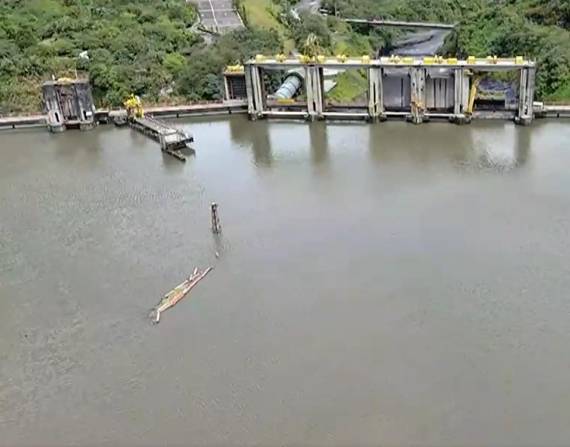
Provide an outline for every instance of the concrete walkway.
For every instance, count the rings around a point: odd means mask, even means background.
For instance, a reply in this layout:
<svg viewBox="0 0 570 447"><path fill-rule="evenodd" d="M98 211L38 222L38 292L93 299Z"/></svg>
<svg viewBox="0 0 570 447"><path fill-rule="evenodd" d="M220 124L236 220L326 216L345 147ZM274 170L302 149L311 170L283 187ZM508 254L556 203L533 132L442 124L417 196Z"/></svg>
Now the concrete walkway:
<svg viewBox="0 0 570 447"><path fill-rule="evenodd" d="M243 27L243 23L239 15L235 9L232 0L186 0L197 5L202 25L206 28L213 32L222 33Z"/></svg>

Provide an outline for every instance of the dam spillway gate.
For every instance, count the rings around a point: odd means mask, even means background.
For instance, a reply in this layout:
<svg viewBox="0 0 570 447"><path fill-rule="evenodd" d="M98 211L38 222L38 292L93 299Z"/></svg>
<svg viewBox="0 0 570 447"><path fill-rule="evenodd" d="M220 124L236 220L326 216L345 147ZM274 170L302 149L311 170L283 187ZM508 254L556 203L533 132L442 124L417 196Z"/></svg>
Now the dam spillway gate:
<svg viewBox="0 0 570 447"><path fill-rule="evenodd" d="M359 58L317 56L313 59L302 55L298 59L258 56L246 63L242 71L245 81L249 116L253 119L269 117L314 119L364 119L376 121L394 117L399 117L417 124L434 119L441 118L460 123L467 123L473 118L499 118L512 119L521 124L529 124L533 118L534 85L536 68L535 63L522 57L508 58L489 57L485 58L470 57L465 60L436 57L402 57L394 56L371 59L366 56ZM325 99L325 72L357 70L366 74L368 82L365 101L358 106L350 105L329 104ZM288 72L295 70L303 74L304 82L297 99L288 101L274 101L268 93L264 73L276 70ZM481 77L501 77L500 73L510 73L514 77L514 95L507 95L490 109L474 107Z"/></svg>

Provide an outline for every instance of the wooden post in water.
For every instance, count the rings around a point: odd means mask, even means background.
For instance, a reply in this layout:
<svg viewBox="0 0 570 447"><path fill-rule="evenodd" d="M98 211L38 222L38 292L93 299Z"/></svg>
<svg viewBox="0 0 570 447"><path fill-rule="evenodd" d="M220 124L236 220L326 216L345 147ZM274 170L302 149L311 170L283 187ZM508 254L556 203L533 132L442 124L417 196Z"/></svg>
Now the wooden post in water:
<svg viewBox="0 0 570 447"><path fill-rule="evenodd" d="M211 205L211 216L212 232L216 234L222 233L221 232L221 226L219 217L218 212L218 205L216 202L212 202Z"/></svg>

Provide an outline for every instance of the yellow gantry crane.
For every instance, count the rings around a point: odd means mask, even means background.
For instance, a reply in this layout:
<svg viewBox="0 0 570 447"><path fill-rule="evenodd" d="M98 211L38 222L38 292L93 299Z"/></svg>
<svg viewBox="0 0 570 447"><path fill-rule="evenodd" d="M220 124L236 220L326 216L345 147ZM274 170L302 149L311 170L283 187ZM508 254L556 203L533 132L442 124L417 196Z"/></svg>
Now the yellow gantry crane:
<svg viewBox="0 0 570 447"><path fill-rule="evenodd" d="M144 118L144 112L141 101L139 97L133 94L131 94L123 103L125 108L127 112L127 118Z"/></svg>

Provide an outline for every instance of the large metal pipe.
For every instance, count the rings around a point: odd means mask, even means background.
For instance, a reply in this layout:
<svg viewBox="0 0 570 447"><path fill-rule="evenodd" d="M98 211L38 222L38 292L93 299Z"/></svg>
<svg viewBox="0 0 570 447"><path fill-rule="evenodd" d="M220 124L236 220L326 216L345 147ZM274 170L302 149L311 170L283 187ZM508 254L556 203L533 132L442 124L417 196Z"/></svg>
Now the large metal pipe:
<svg viewBox="0 0 570 447"><path fill-rule="evenodd" d="M304 81L304 77L301 71L293 70L288 72L287 76L283 83L275 93L273 96L277 99L290 99L294 97L302 86Z"/></svg>

